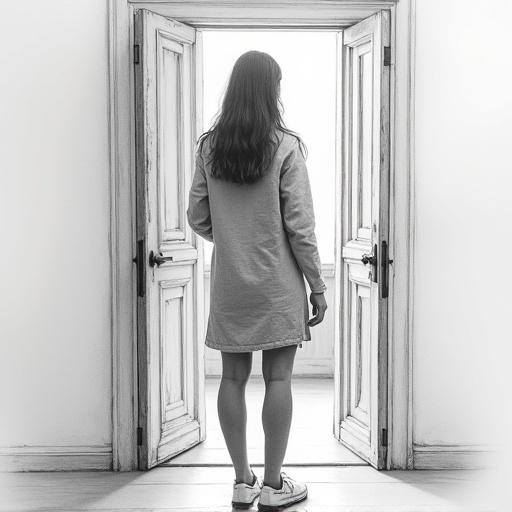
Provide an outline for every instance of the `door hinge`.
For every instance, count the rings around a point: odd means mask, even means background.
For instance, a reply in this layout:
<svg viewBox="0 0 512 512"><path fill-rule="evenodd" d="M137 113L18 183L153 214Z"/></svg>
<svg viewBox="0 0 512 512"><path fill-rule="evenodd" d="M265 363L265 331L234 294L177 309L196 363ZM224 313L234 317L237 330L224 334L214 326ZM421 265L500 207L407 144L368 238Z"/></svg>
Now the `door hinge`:
<svg viewBox="0 0 512 512"><path fill-rule="evenodd" d="M140 62L140 45L136 44L133 48L133 60L134 64L139 64Z"/></svg>
<svg viewBox="0 0 512 512"><path fill-rule="evenodd" d="M144 256L144 240L142 239L137 241L136 250L136 255L132 261L136 263L137 269L137 293L138 297L145 297L145 284L144 279L145 273Z"/></svg>
<svg viewBox="0 0 512 512"><path fill-rule="evenodd" d="M138 427L137 430L137 446L142 446L143 432L143 431L142 427Z"/></svg>
<svg viewBox="0 0 512 512"><path fill-rule="evenodd" d="M390 66L391 64L391 47L389 46L384 46L384 66Z"/></svg>
<svg viewBox="0 0 512 512"><path fill-rule="evenodd" d="M381 446L387 447L388 445L388 433L386 428L384 428L382 429L381 440Z"/></svg>

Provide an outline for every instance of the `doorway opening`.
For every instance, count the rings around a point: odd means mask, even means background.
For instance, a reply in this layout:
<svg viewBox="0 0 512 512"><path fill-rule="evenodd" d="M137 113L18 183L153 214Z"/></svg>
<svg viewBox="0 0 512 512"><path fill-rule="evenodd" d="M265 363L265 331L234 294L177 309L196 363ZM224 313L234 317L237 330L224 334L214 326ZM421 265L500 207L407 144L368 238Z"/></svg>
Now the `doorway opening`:
<svg viewBox="0 0 512 512"><path fill-rule="evenodd" d="M297 83L302 87L299 101L286 98L297 86L283 84L285 106L284 121L306 139L312 156L308 166L317 209L319 247L325 264L332 256L332 228L334 223L334 262L330 285L333 321L331 330L326 321L315 330L316 340L304 343L294 373L331 379L333 392L323 408L332 410L332 420L326 423L326 443L336 440L376 468L384 468L388 451L387 348L389 277L389 236L391 12L382 9L345 29L335 25L318 29L298 27L269 31L254 27L268 46L255 46L275 54L292 78L294 62ZM204 115L204 50L211 52L208 63L225 56L231 46L238 48L227 62L211 63L218 78L218 68L226 68L216 89L208 86L214 100L210 102L208 117L216 112L232 63L244 49L237 42L245 37L246 49L255 48L254 32L237 27L236 47L225 25L209 29L187 24L145 9L134 10L134 74L137 222L137 313L138 420L137 439L139 468L147 469L176 458L207 439L205 378L220 374L220 364L213 359L205 371L204 330L207 318L204 242L186 222L187 197L194 171L194 142L212 121ZM303 415L312 421L306 431L310 440L317 424L309 409ZM324 347L319 366L312 361ZM336 36L335 52L329 37L329 31ZM261 360L256 359L254 377L258 376ZM335 205L329 214L329 196ZM319 395L327 397L329 384ZM334 163L329 181L329 160ZM319 88L323 95L316 106ZM325 88L331 76L331 90ZM290 42L293 33L300 38ZM329 55L336 55L329 66ZM207 83L213 80L207 71Z"/></svg>
<svg viewBox="0 0 512 512"><path fill-rule="evenodd" d="M307 164L315 211L316 233L323 274L327 287L326 297L329 307L323 322L312 329L312 340L303 344L296 354L292 387L294 396L294 413L285 464L351 465L368 464L335 438L333 425L334 385L334 252L335 229L336 75L337 41L336 30L286 30L272 29L268 30L202 30L203 56L203 104L202 132L209 129L221 107L221 103L234 62L244 52L252 50L264 51L276 59L282 70L281 97L284 109L282 113L286 126L300 135L308 148ZM163 465L231 464L217 416L216 403L222 368L220 351L205 347L205 380L206 438L204 442L172 459ZM264 437L261 421L261 411L264 395L264 384L262 376L262 351L255 351L253 355L252 373L246 391L248 417L247 428L249 459L253 465L263 465ZM211 242L204 241L204 278L205 324L209 310Z"/></svg>
<svg viewBox="0 0 512 512"><path fill-rule="evenodd" d="M411 141L414 128L414 10L409 3L383 0L376 2L302 2L299 10L281 3L235 2L133 2L129 0L111 4L110 65L111 226L113 419L112 425L113 467L118 470L148 469L204 441L204 391L204 366L203 332L194 332L194 327L204 323L188 321L204 310L203 291L196 293L197 286L204 281L203 248L184 223L184 194L192 177L192 143L203 127L196 117L202 113L202 79L196 80L197 70L202 69L202 31L228 29L332 30L338 33L337 67L357 86L348 88L338 80L336 167L344 172L336 172L336 219L347 219L336 226L335 303L334 387L337 398L334 414L335 437L377 468L410 468L412 463L411 410L411 271L414 252L408 242L413 227L413 155ZM383 202L372 204L372 226L359 232L364 236L374 233L379 245L348 238L349 231L356 232L358 222L350 223L350 215L361 213L357 187L350 187L342 174L357 174L357 166L350 166L349 151L359 147L372 149L372 159L351 159L357 164L371 165L375 175L371 183L384 192L371 198ZM185 116L158 116L157 104L163 100L175 105L178 100ZM173 156L177 132L181 133L181 169L172 159L160 159L167 146ZM371 122L372 134L351 124L361 105L372 112L358 116L357 122ZM348 358L345 349L362 341L368 346L358 357ZM394 261L389 278L389 311L386 303L388 291L382 253ZM170 349L188 346L191 339L194 350L171 357ZM350 327L359 325L369 324L350 340ZM364 386L369 386L370 401L361 404ZM364 90L374 101L357 104ZM156 187L166 175L172 178L164 189ZM164 205L182 204L181 211L163 209ZM165 324L167 318L184 328L180 331ZM361 375L362 359L371 372ZM346 211L347 197L352 200L352 211ZM382 243L389 235L389 248ZM368 263L363 270L361 258Z"/></svg>

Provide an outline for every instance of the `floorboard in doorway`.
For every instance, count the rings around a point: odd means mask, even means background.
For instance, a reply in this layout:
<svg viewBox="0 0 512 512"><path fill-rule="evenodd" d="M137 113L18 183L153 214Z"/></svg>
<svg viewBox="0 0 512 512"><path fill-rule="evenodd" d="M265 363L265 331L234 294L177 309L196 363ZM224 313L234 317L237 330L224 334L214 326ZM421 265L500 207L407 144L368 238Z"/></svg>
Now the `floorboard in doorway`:
<svg viewBox="0 0 512 512"><path fill-rule="evenodd" d="M365 465L365 462L336 440L333 435L333 380L326 378L293 378L292 383L293 405L293 415L289 441L284 463L298 465ZM217 414L217 395L220 379L209 376L206 380L206 408L207 438L204 442L172 459L167 465L232 465L224 441ZM264 383L261 377L255 376L249 379L246 391L247 415L247 433L249 460L252 466L262 466L264 462L264 436L261 421L261 411L264 394Z"/></svg>

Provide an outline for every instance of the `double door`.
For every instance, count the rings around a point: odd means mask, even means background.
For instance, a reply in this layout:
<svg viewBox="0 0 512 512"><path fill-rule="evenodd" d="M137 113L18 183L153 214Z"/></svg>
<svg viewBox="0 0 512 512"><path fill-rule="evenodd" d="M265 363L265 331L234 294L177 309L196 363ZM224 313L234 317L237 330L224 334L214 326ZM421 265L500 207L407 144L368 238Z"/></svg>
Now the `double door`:
<svg viewBox="0 0 512 512"><path fill-rule="evenodd" d="M135 81L137 205L138 383L139 420L138 437L140 469L148 469L205 440L204 371L204 306L202 241L190 229L186 220L187 197L194 170L194 146L201 129L202 78L201 32L192 27L144 9L136 10L134 59ZM334 436L376 467L385 466L387 406L387 337L389 148L389 11L381 11L338 34L338 160L336 234L337 248L335 271L336 297Z"/></svg>

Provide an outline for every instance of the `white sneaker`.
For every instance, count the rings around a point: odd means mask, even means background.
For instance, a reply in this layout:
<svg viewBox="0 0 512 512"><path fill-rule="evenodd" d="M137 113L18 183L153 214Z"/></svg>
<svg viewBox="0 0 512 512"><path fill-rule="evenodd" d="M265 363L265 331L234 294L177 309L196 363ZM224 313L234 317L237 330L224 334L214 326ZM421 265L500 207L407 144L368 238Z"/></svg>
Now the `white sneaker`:
<svg viewBox="0 0 512 512"><path fill-rule="evenodd" d="M262 483L256 476L253 471L254 486L243 482L241 483L236 483L236 478L233 485L233 490L232 507L239 509L249 509L252 505L261 492Z"/></svg>
<svg viewBox="0 0 512 512"><path fill-rule="evenodd" d="M283 483L281 489L276 489L267 485L263 485L258 506L258 510L261 512L275 512L281 510L283 508L301 501L307 498L307 492L308 492L306 484L297 482L282 471L281 475Z"/></svg>

